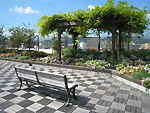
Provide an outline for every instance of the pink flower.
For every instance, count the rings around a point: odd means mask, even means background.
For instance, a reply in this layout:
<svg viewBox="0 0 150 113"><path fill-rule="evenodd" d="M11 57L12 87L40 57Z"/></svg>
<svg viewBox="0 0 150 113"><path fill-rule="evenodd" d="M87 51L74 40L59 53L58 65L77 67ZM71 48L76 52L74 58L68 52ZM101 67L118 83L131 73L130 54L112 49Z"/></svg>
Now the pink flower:
<svg viewBox="0 0 150 113"><path fill-rule="evenodd" d="M144 80L142 80L142 87L144 83Z"/></svg>

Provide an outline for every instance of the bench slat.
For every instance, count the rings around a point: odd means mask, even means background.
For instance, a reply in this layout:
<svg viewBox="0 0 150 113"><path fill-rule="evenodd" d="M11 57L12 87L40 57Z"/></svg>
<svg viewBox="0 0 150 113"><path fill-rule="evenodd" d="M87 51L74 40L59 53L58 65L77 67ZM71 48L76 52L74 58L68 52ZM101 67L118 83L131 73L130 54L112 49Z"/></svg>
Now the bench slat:
<svg viewBox="0 0 150 113"><path fill-rule="evenodd" d="M64 75L59 74L55 74L47 72L41 71L36 71L37 75L40 81L40 78L42 80L44 78L55 80L60 81L64 81Z"/></svg>

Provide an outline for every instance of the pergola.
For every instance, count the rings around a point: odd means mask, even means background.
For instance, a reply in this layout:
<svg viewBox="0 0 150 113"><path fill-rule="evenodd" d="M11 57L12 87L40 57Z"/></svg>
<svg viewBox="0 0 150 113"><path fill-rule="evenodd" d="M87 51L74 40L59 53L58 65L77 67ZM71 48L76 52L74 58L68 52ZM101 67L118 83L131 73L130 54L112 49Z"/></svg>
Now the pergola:
<svg viewBox="0 0 150 113"><path fill-rule="evenodd" d="M57 26L58 34L58 50L59 60L61 63L61 35L65 29L70 28L72 26L77 26L83 24L82 22L76 20L71 22L72 21L67 21L67 19L59 19L55 21L59 22L58 23L58 28Z"/></svg>
<svg viewBox="0 0 150 113"><path fill-rule="evenodd" d="M57 28L58 32L58 50L59 60L61 63L61 35L63 31L67 28L70 28L72 26L77 26L83 24L82 22L76 20L71 22L72 21L67 21L67 19L60 19L56 20L58 23L58 28L57 26L58 30ZM111 23L112 25L112 31L111 29L112 33L112 51L111 60L112 58L111 63L113 67L114 65L115 51L115 44L116 30L116 26L124 20L103 20L103 24L107 23Z"/></svg>

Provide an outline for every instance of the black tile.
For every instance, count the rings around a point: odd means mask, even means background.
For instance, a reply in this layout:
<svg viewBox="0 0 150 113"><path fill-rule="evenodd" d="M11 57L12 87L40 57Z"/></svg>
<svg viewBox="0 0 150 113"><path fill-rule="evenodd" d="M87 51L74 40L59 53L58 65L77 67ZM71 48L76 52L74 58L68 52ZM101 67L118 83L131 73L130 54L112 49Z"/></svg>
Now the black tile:
<svg viewBox="0 0 150 113"><path fill-rule="evenodd" d="M37 113L54 113L56 110L52 108L46 107L46 106L36 112Z"/></svg>
<svg viewBox="0 0 150 113"><path fill-rule="evenodd" d="M52 100L45 98L42 99L36 103L39 103L43 105L47 105L52 102L54 102Z"/></svg>
<svg viewBox="0 0 150 113"><path fill-rule="evenodd" d="M99 105L110 107L112 103L111 101L108 101L100 99L97 103Z"/></svg>
<svg viewBox="0 0 150 113"><path fill-rule="evenodd" d="M24 94L20 96L24 98L29 98L33 96L34 96L34 94L28 93Z"/></svg>
<svg viewBox="0 0 150 113"><path fill-rule="evenodd" d="M121 103L127 104L125 103L127 103L127 99L116 97L115 96L114 102Z"/></svg>
<svg viewBox="0 0 150 113"><path fill-rule="evenodd" d="M67 107L65 106L67 105L65 105L61 106L58 110L66 113L73 113L71 112L75 110L77 108L71 105Z"/></svg>
<svg viewBox="0 0 150 113"><path fill-rule="evenodd" d="M13 94L9 94L9 95L3 97L4 99L9 100L10 100L17 97L17 96Z"/></svg>
<svg viewBox="0 0 150 113"><path fill-rule="evenodd" d="M33 102L29 100L25 100L17 104L23 107L27 107L34 103L35 102Z"/></svg>
<svg viewBox="0 0 150 113"><path fill-rule="evenodd" d="M117 94L116 92L108 91L107 92L106 90L105 95L114 96L118 95Z"/></svg>
<svg viewBox="0 0 150 113"><path fill-rule="evenodd" d="M19 113L34 113L34 112L27 109L21 109L23 110L16 112Z"/></svg>
<svg viewBox="0 0 150 113"><path fill-rule="evenodd" d="M0 104L0 109L3 110L13 105L14 105L14 104L8 101L4 102Z"/></svg>

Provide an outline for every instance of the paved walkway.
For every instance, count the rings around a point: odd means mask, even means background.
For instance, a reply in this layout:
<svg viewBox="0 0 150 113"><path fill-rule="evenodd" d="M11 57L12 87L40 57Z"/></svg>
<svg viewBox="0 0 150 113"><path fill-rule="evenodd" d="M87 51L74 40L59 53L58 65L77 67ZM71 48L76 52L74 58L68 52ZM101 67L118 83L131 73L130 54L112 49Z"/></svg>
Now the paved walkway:
<svg viewBox="0 0 150 113"><path fill-rule="evenodd" d="M72 99L71 104L73 104L68 107L64 107L67 99L67 93L51 89L48 89L37 86L30 91L25 85L22 90L18 91L17 89L19 85L19 81L16 76L14 71L13 66L17 65L21 66L25 66L27 64L18 64L14 62L7 61L0 61L0 113L31 113L35 112L40 113L150 113L150 96L142 92L112 78L110 74L83 71L79 70L65 69L67 70L51 67L46 67L43 69L47 69L53 73L62 73L68 75L70 81L68 82L80 84L76 91L78 99L78 102ZM43 68L39 66L38 68Z"/></svg>

